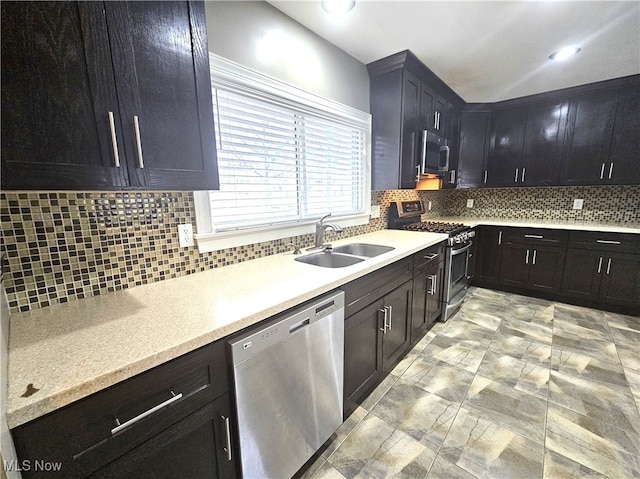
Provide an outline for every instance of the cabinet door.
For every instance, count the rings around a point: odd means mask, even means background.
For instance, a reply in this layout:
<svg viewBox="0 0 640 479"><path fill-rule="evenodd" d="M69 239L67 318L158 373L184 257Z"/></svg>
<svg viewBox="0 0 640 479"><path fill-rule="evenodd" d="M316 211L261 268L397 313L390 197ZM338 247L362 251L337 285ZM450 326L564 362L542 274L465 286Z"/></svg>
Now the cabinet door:
<svg viewBox="0 0 640 479"><path fill-rule="evenodd" d="M460 138L458 164L458 187L465 188L471 188L485 186L486 163L489 134L491 119L491 112L487 111L480 112L463 112L461 116L460 127Z"/></svg>
<svg viewBox="0 0 640 479"><path fill-rule="evenodd" d="M113 50L113 59L122 117L130 180L133 186L147 186L152 188L213 189L218 187L217 165L214 137L213 113L204 8L203 2L162 1L150 2L104 2Z"/></svg>
<svg viewBox="0 0 640 479"><path fill-rule="evenodd" d="M497 282L500 271L502 245L503 229L492 227L481 227L476 229L477 239L475 266L475 276L482 282Z"/></svg>
<svg viewBox="0 0 640 479"><path fill-rule="evenodd" d="M161 477L236 478L233 455L230 461L227 453L227 435L231 430L230 426L228 432L225 419L230 418L231 410L228 395L224 395L138 447L93 474L91 478L128 478L132 477L153 479Z"/></svg>
<svg viewBox="0 0 640 479"><path fill-rule="evenodd" d="M435 114L436 102L436 95L433 89L429 85L424 82L421 82L420 97L420 105L419 126L420 130L427 130L433 132L436 130L436 118Z"/></svg>
<svg viewBox="0 0 640 479"><path fill-rule="evenodd" d="M595 301L598 297L598 293L600 285L602 268L602 264L606 259L602 252L570 248L567 251L560 293L563 296L582 299L588 301Z"/></svg>
<svg viewBox="0 0 640 479"><path fill-rule="evenodd" d="M560 163L561 143L568 106L562 102L549 105L540 105L530 106L527 111L522 160L521 183L527 186L542 186L557 185L560 171Z"/></svg>
<svg viewBox="0 0 640 479"><path fill-rule="evenodd" d="M602 280L599 296L599 301L604 303L637 307L640 300L640 255L617 253L606 253L601 272Z"/></svg>
<svg viewBox="0 0 640 479"><path fill-rule="evenodd" d="M434 323L440 316L442 312L442 302L444 287L444 262L442 262L432 265L426 273L428 288L426 296L426 321L427 327Z"/></svg>
<svg viewBox="0 0 640 479"><path fill-rule="evenodd" d="M414 277L413 284L412 304L411 325L411 341L414 342L421 334L427 325L427 297L430 286L430 281L427 273L423 273Z"/></svg>
<svg viewBox="0 0 640 479"><path fill-rule="evenodd" d="M344 341L345 352L344 361L344 410L345 418L356 409L358 403L364 396L379 380L382 376L382 363L381 350L382 342L379 338L383 325L382 321L383 301L379 300L347 318L345 322Z"/></svg>
<svg viewBox="0 0 640 479"><path fill-rule="evenodd" d="M418 152L420 141L419 124L421 84L419 78L410 72L405 70L403 74L402 113L401 166L401 188L415 188L416 183L418 160Z"/></svg>
<svg viewBox="0 0 640 479"><path fill-rule="evenodd" d="M639 159L640 145L640 87L636 87L621 92L618 103L613 131L612 144L606 176L609 184L640 184L640 163Z"/></svg>
<svg viewBox="0 0 640 479"><path fill-rule="evenodd" d="M2 90L2 189L89 189L127 186L128 178L122 149L122 167L117 167L112 144L109 112L113 113L116 144L123 148L123 141L105 17L101 3L93 2L2 2Z"/></svg>
<svg viewBox="0 0 640 479"><path fill-rule="evenodd" d="M495 110L492 114L490 140L487 167L487 186L518 186L521 181L521 167L524 127L526 108L511 108L502 110Z"/></svg>
<svg viewBox="0 0 640 479"><path fill-rule="evenodd" d="M436 94L434 105L434 111L437 115L437 122L435 126L435 131L446 138L450 138L445 135L450 132L447 125L448 119L448 102L442 97Z"/></svg>
<svg viewBox="0 0 640 479"><path fill-rule="evenodd" d="M600 92L600 93L583 96L571 100L569 108L566 139L560 177L560 184L567 185L581 185L598 184L604 181L607 173L606 168L608 162L612 131L617 103L617 94L613 92Z"/></svg>
<svg viewBox="0 0 640 479"><path fill-rule="evenodd" d="M531 261L532 249L529 245L523 244L515 244L511 243L502 245L500 273L499 278L501 283L513 286L523 286L527 283L528 277L529 261Z"/></svg>
<svg viewBox="0 0 640 479"><path fill-rule="evenodd" d="M388 327L382 337L383 370L387 372L391 370L404 354L410 345L411 309L413 282L410 280L384 297L384 306L388 311Z"/></svg>
<svg viewBox="0 0 640 479"><path fill-rule="evenodd" d="M565 249L563 248L536 245L530 248L529 269L527 281L529 287L540 291L555 292L559 290L561 284L565 255Z"/></svg>

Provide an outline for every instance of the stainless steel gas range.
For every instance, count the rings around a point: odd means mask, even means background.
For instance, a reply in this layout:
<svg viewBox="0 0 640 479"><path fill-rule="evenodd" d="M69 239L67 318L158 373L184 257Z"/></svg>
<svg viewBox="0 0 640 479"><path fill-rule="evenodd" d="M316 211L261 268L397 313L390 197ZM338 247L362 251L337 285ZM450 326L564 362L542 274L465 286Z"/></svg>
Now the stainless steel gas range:
<svg viewBox="0 0 640 479"><path fill-rule="evenodd" d="M475 232L469 227L461 223L438 222L433 221L421 222L421 215L425 213L424 206L420 200L412 200L410 201L399 201L391 203L388 213L388 228L415 231L443 233L448 235L446 252L445 275L444 308L442 316L443 321L447 320L461 307L468 288L469 275L468 271L472 245Z"/></svg>

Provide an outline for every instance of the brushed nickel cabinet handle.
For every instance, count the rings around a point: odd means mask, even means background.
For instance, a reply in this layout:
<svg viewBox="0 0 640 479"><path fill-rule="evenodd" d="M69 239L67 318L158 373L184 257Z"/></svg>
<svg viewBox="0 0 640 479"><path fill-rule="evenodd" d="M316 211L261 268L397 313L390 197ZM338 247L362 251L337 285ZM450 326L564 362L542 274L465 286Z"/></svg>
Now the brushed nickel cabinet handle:
<svg viewBox="0 0 640 479"><path fill-rule="evenodd" d="M416 165L417 170L416 183L419 183L420 181L421 170L421 166L420 165Z"/></svg>
<svg viewBox="0 0 640 479"><path fill-rule="evenodd" d="M228 461L232 461L233 457L232 456L231 435L230 426L230 421L229 417L221 416L224 423L225 429L225 447L222 449L226 452Z"/></svg>
<svg viewBox="0 0 640 479"><path fill-rule="evenodd" d="M525 264L528 264L529 262L529 256L530 252L528 248L526 252L526 257Z"/></svg>
<svg viewBox="0 0 640 479"><path fill-rule="evenodd" d="M602 163L600 178L601 180L605 177L604 176L605 163Z"/></svg>
<svg viewBox="0 0 640 479"><path fill-rule="evenodd" d="M134 124L134 128L135 134L139 168L144 169L144 163L142 151L139 124L139 120L138 116L133 116Z"/></svg>
<svg viewBox="0 0 640 479"><path fill-rule="evenodd" d="M535 265L536 263L536 259L537 251L535 248L533 251L533 255L532 264Z"/></svg>
<svg viewBox="0 0 640 479"><path fill-rule="evenodd" d="M607 266L606 275L609 275L610 271L611 263L612 263L612 259L613 258L609 257Z"/></svg>
<svg viewBox="0 0 640 479"><path fill-rule="evenodd" d="M603 257L600 257L599 260L598 269L597 274L600 274L601 272Z"/></svg>
<svg viewBox="0 0 640 479"><path fill-rule="evenodd" d="M522 173L521 182L524 183L525 179L526 168L524 166L522 169Z"/></svg>
<svg viewBox="0 0 640 479"><path fill-rule="evenodd" d="M498 245L501 245L502 239L502 231L499 231Z"/></svg>
<svg viewBox="0 0 640 479"><path fill-rule="evenodd" d="M165 401L155 406L127 421L121 424L119 420L116 417L116 427L111 430L111 434L114 435L126 428L136 423L144 418L173 403L179 400L183 397L183 393L175 394L171 390L172 397Z"/></svg>
<svg viewBox="0 0 640 479"><path fill-rule="evenodd" d="M620 245L621 243L620 241L604 240L596 240L597 243L604 244Z"/></svg>
<svg viewBox="0 0 640 479"><path fill-rule="evenodd" d="M392 328L392 306L390 305L388 306L386 306L385 309L388 308L388 313L389 311L388 318L388 330L390 331Z"/></svg>
<svg viewBox="0 0 640 479"><path fill-rule="evenodd" d="M545 237L542 235L533 235L525 234L524 237L527 238L539 239L543 239Z"/></svg>
<svg viewBox="0 0 640 479"><path fill-rule="evenodd" d="M116 135L114 117L113 112L109 111L108 114L110 129L112 146L114 158L115 167L120 167L120 164L118 148Z"/></svg>
<svg viewBox="0 0 640 479"><path fill-rule="evenodd" d="M517 183L518 181L518 176L519 168L516 168L515 171L515 175L514 182Z"/></svg>
<svg viewBox="0 0 640 479"><path fill-rule="evenodd" d="M612 162L610 166L608 177L608 179L611 179L612 177L612 172L614 167L614 163Z"/></svg>
<svg viewBox="0 0 640 479"><path fill-rule="evenodd" d="M386 307L382 307L384 308L377 310L382 313L383 313L383 327L378 329L385 334L386 334L387 330L387 316L388 312Z"/></svg>
<svg viewBox="0 0 640 479"><path fill-rule="evenodd" d="M484 182L486 185L487 181L487 170L485 170L484 173Z"/></svg>

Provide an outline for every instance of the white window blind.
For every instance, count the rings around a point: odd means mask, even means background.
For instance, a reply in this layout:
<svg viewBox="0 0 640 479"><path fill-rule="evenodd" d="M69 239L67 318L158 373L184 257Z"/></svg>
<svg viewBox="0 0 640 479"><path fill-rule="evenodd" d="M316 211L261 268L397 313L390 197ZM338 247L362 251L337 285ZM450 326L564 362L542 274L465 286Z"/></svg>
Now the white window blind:
<svg viewBox="0 0 640 479"><path fill-rule="evenodd" d="M290 101L279 101L272 96L214 86L213 93L220 186L220 190L209 192L212 228L214 232L219 232L304 221L330 213L334 216L345 216L363 213L369 200L367 179L368 169L366 146L368 130L356 121L322 112L315 112L303 105L298 106Z"/></svg>

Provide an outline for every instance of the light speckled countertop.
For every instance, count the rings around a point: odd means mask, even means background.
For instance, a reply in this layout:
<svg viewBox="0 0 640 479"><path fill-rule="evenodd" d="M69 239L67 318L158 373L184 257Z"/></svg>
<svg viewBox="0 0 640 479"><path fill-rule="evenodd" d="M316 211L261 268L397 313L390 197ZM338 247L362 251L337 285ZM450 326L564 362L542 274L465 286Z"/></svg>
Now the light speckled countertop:
<svg viewBox="0 0 640 479"><path fill-rule="evenodd" d="M436 218L429 218L429 220L447 222L462 223L468 226L473 227L480 225L521 227L540 228L558 229L582 231L609 232L640 234L640 225L636 224L624 225L606 224L602 224L591 222L578 221L568 222L552 222L537 220L517 220L463 217L440 217Z"/></svg>
<svg viewBox="0 0 640 479"><path fill-rule="evenodd" d="M108 294L18 314L11 316L9 353L7 420L11 428L15 427L186 353L236 332L445 239L446 235L430 233L383 230L337 241L333 245L361 242L394 246L395 250L348 267L332 269L295 262L293 253L284 253ZM464 223L470 226L486 225L532 227L640 234L640 226L632 227L586 223L554 223L476 218L444 217L433 220ZM29 397L21 397L30 383L39 391Z"/></svg>
<svg viewBox="0 0 640 479"><path fill-rule="evenodd" d="M331 269L296 262L292 253L279 254L143 286L18 314L11 317L10 331L7 418L10 429L91 394L242 329L445 239L447 235L428 233L382 230L333 242L334 245L361 242L393 246L395 250L348 267ZM39 391L29 397L22 397L29 383Z"/></svg>

